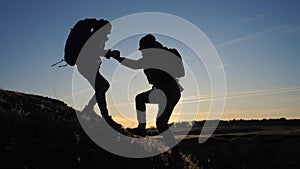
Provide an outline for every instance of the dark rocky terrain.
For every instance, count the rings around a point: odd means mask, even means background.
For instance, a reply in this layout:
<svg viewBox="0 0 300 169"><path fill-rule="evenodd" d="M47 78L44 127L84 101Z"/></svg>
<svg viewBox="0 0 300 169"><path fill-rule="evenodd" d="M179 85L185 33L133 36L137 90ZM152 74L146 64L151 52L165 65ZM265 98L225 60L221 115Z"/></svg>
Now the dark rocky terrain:
<svg viewBox="0 0 300 169"><path fill-rule="evenodd" d="M128 158L119 156L111 153L103 149L97 145L86 135L78 121L75 110L60 101L54 99L4 90L0 90L0 169L18 168L22 169L55 168L81 168L126 169L171 168L180 169L180 165L170 157L170 154L162 154L154 157L144 158ZM184 163L184 168L189 169L197 168L210 169L283 169L300 169L300 125L299 120L295 120L277 119L278 120L236 120L228 122L221 121L214 135L205 142L201 144L198 143L198 139L201 128L204 122L195 122L189 136L180 142L180 146ZM187 123L174 124L176 130L175 134L180 135L180 130L184 130Z"/></svg>
<svg viewBox="0 0 300 169"><path fill-rule="evenodd" d="M51 169L56 168L82 168L125 169L130 168L130 169L174 168L178 168L177 163L170 156L170 154L164 154L149 158L128 158L119 156L111 153L103 149L94 143L84 132L77 118L75 110L60 101L49 98L10 91L0 90L0 129L1 133L0 138L0 169L6 169L11 168L30 169L47 168ZM183 156L185 163L185 168L198 168L188 157Z"/></svg>

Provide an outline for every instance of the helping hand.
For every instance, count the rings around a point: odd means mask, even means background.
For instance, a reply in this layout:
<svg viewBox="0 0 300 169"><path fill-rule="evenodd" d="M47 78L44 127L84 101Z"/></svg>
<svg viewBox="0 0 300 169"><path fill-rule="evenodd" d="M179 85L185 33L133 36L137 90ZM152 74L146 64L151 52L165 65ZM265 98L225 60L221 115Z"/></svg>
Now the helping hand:
<svg viewBox="0 0 300 169"><path fill-rule="evenodd" d="M107 59L110 59L111 57L116 58L120 57L120 51L116 50L113 50L109 49L105 55L106 60Z"/></svg>
<svg viewBox="0 0 300 169"><path fill-rule="evenodd" d="M110 53L112 53L111 56L113 58L119 62L121 62L125 59L122 57L120 57L120 51L118 50L114 50Z"/></svg>
<svg viewBox="0 0 300 169"><path fill-rule="evenodd" d="M122 57L120 57L120 51L118 50L109 50L105 56L108 60L110 57L111 57L120 62L121 62L125 59Z"/></svg>
<svg viewBox="0 0 300 169"><path fill-rule="evenodd" d="M111 53L111 57L113 57L115 59L120 58L120 51L118 50L112 50Z"/></svg>

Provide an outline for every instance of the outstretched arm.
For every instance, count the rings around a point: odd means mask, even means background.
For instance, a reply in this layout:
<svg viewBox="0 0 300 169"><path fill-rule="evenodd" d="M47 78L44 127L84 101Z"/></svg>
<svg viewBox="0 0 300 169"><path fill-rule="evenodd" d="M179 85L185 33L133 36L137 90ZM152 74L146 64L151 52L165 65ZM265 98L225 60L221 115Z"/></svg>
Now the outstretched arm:
<svg viewBox="0 0 300 169"><path fill-rule="evenodd" d="M112 57L123 65L132 69L142 69L144 67L143 64L143 58L137 60L129 59L124 57L120 57L120 52L118 51L112 51Z"/></svg>

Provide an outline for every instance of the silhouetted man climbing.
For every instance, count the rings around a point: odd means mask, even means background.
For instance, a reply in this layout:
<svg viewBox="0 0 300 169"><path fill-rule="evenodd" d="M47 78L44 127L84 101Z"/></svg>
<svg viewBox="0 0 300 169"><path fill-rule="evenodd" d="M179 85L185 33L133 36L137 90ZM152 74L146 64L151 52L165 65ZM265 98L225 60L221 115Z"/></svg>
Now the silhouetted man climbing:
<svg viewBox="0 0 300 169"><path fill-rule="evenodd" d="M100 57L104 57L108 58L113 55L119 54L119 51L113 51L104 49L105 47L105 43L108 39L108 34L110 34L112 26L109 21L101 19L102 20L90 19L85 19L90 22L87 23L88 29L93 33L99 30L98 34L97 39L93 38L91 44L87 50L88 51L81 51L82 53L77 59L76 64L79 72L88 80L90 84L95 90L95 94L90 100L88 104L83 110L83 112L94 112L93 108L97 101L100 110L103 117L109 125L115 129L121 128L122 126L114 121L108 112L106 100L106 95L105 97L106 92L109 88L110 85L108 81L100 74L99 69L102 62Z"/></svg>
<svg viewBox="0 0 300 169"><path fill-rule="evenodd" d="M178 53L176 49L169 49L165 47L160 43L156 39L153 35L149 34L140 39L139 45L139 49L142 54L142 58L135 60L130 59L118 56L119 57L113 56L112 57L117 60L123 65L130 68L135 69L143 69L145 75L146 75L148 82L152 85L152 89L141 93L136 96L135 99L137 113L137 117L139 124L137 128L129 129L129 131L135 134L142 136L146 136L146 129L145 131L146 123L146 103L154 103L159 105L159 111L156 120L156 125L158 130L164 137L168 145L175 145L175 139L172 133L168 128L168 122L174 108L178 102L181 96L182 89L178 82L177 78L185 76L183 65L180 54ZM171 150L176 154L178 154L178 149L176 147Z"/></svg>

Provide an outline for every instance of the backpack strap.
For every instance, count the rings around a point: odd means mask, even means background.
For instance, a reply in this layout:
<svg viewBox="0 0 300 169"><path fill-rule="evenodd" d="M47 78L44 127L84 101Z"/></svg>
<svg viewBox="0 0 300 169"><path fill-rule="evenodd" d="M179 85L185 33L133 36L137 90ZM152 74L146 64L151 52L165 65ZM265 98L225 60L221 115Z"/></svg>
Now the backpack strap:
<svg viewBox="0 0 300 169"><path fill-rule="evenodd" d="M61 60L51 65L51 67L53 67L62 62L66 62L64 61L66 60L62 59ZM63 65L59 65L58 68L67 66L69 64L65 64Z"/></svg>

